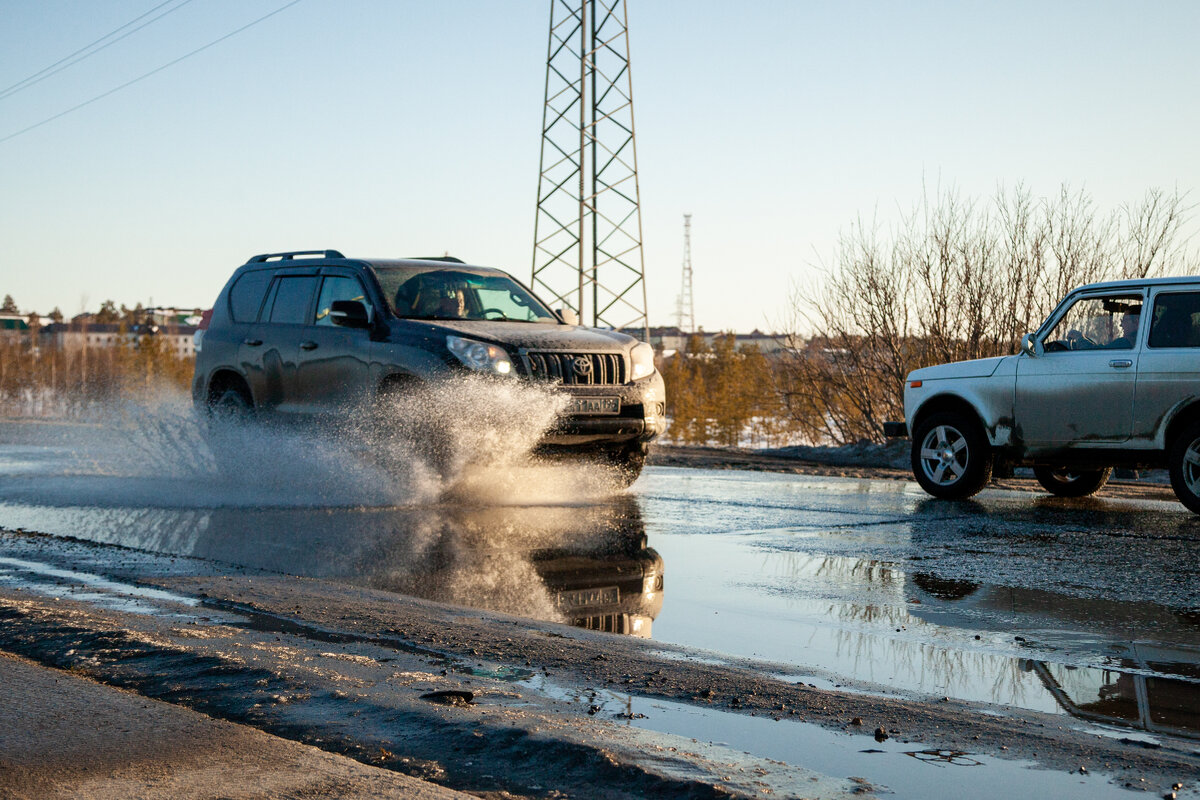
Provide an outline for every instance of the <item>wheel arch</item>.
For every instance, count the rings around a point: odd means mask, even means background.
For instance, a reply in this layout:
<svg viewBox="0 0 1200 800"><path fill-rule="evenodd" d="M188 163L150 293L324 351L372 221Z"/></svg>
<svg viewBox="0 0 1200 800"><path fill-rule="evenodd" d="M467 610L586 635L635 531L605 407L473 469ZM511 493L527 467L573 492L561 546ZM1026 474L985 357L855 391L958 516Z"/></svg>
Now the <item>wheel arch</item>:
<svg viewBox="0 0 1200 800"><path fill-rule="evenodd" d="M1185 428L1195 422L1200 420L1200 398L1195 398L1172 414L1163 432L1162 449L1164 453L1169 453L1176 436Z"/></svg>
<svg viewBox="0 0 1200 800"><path fill-rule="evenodd" d="M248 382L242 375L235 370L228 368L219 368L209 378L207 391L205 395L206 403L210 404L217 400L227 390L234 389L242 393L252 408L254 404L254 398Z"/></svg>
<svg viewBox="0 0 1200 800"><path fill-rule="evenodd" d="M941 394L928 399L920 406L910 423L910 430L914 433L923 421L933 414L944 412L954 412L964 414L978 423L990 441L992 437L979 412L969 401L960 396L952 394Z"/></svg>
<svg viewBox="0 0 1200 800"><path fill-rule="evenodd" d="M424 381L413 373L396 371L388 373L379 378L375 386L376 397L383 398L393 393L413 390L423 385Z"/></svg>

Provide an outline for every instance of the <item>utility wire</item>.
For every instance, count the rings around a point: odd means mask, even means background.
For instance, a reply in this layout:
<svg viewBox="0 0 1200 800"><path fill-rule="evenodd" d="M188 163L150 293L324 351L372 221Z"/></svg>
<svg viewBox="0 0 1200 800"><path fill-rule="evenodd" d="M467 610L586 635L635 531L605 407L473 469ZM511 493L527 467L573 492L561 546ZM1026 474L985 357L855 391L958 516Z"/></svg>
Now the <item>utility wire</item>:
<svg viewBox="0 0 1200 800"><path fill-rule="evenodd" d="M32 125L8 135L0 138L1 144L76 111L147 78L216 45L301 2L301 0L292 0L283 6L215 40L127 82Z"/></svg>
<svg viewBox="0 0 1200 800"><path fill-rule="evenodd" d="M99 47L96 46L161 8L177 0L166 0L153 8L80 49L68 55L51 65L0 91L0 101L45 79L97 53L184 6L193 0L186 0L156 17Z"/></svg>

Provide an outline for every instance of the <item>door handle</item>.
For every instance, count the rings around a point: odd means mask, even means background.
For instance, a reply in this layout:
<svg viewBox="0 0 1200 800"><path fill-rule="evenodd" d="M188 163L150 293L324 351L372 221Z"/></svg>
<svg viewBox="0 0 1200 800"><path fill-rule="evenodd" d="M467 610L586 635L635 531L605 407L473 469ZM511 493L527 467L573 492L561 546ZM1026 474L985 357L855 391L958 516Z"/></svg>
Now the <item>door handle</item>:
<svg viewBox="0 0 1200 800"><path fill-rule="evenodd" d="M1132 366L1132 360L1128 359L1114 359L1109 361L1110 367L1117 368L1127 368Z"/></svg>
<svg viewBox="0 0 1200 800"><path fill-rule="evenodd" d="M262 340L256 339L252 339L248 338L243 340L243 344L250 346L259 346L262 344Z"/></svg>
<svg viewBox="0 0 1200 800"><path fill-rule="evenodd" d="M300 343L299 347L303 350L309 351L317 349L318 345L315 341L307 340Z"/></svg>

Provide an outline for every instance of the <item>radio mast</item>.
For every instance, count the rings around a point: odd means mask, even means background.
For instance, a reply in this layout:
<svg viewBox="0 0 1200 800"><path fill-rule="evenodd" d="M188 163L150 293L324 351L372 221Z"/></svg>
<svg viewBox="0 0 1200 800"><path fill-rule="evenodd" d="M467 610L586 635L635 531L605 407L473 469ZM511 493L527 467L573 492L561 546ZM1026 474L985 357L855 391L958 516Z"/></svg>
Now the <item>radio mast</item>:
<svg viewBox="0 0 1200 800"><path fill-rule="evenodd" d="M693 276L691 258L690 229L692 214L684 214L684 242L681 290L677 300L677 326L681 333L695 333L695 321L693 291Z"/></svg>
<svg viewBox="0 0 1200 800"><path fill-rule="evenodd" d="M627 19L624 0L551 0L544 111L533 252L532 285L537 292L576 311L584 324L621 330L649 339Z"/></svg>

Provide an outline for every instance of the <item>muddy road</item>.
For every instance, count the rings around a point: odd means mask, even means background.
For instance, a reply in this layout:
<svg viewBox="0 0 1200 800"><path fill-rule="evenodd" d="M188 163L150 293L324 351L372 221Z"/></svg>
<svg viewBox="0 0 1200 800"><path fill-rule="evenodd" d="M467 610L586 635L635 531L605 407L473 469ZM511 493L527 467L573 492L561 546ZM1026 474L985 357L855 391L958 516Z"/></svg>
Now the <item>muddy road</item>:
<svg viewBox="0 0 1200 800"><path fill-rule="evenodd" d="M355 458L285 436L265 444L266 456L217 470L183 423L160 415L91 427L0 423L0 650L21 659L18 677L37 667L104 684L343 762L321 766L383 796L398 790L371 771L424 781L434 790L500 797L1161 797L1200 797L1200 523L1164 495L1066 501L1015 489L992 488L970 503L934 502L905 480L651 466L630 491L617 491L586 470L509 460L450 476L384 474ZM0 779L37 775L40 720L60 712L53 697L26 691L9 728L29 735L0 734ZM92 784L78 776L57 786L66 796ZM46 796L46 785L29 777L23 795ZM284 785L275 796L307 796Z"/></svg>

